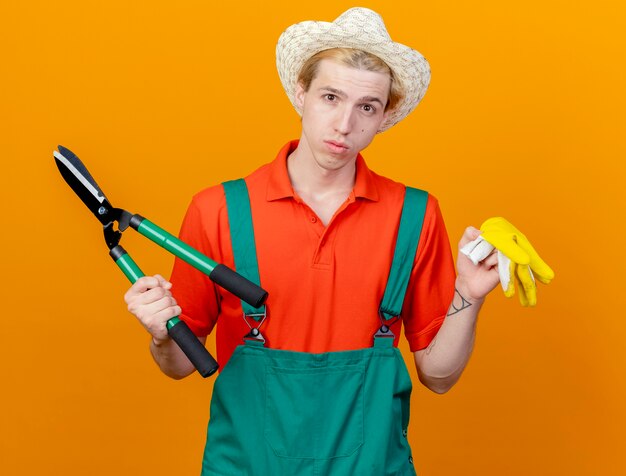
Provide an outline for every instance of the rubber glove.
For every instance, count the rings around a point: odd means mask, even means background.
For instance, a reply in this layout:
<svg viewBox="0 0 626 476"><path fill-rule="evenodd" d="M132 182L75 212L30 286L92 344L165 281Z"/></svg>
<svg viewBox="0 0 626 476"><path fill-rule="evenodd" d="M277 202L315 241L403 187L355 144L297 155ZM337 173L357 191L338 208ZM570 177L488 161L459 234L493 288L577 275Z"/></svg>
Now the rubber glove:
<svg viewBox="0 0 626 476"><path fill-rule="evenodd" d="M498 251L498 268L500 276L500 281L506 297L512 297L515 293L514 282L517 282L518 292L520 301L523 306L536 306L536 287L535 276L541 283L548 284L554 277L554 272L539 256L525 236L509 222L501 217L495 217L487 220L482 224L480 237L464 246L461 250L467 256L476 264L486 258L495 247Z"/></svg>

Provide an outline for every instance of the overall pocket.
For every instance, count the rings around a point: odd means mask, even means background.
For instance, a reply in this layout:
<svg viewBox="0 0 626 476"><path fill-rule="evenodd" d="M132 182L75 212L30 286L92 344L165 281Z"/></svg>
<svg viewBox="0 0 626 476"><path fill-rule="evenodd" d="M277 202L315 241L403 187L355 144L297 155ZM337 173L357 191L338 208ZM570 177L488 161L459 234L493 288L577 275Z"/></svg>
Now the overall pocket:
<svg viewBox="0 0 626 476"><path fill-rule="evenodd" d="M363 445L363 397L364 369L362 365L334 365L321 368L288 368L266 367L266 393L265 438L276 455L289 458L326 459L350 456Z"/></svg>

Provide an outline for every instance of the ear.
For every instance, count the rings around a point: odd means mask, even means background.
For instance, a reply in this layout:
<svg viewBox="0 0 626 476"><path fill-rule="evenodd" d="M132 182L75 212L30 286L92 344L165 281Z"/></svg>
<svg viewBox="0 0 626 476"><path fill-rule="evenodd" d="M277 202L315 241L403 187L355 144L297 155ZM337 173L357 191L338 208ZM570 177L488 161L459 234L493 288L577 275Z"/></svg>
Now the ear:
<svg viewBox="0 0 626 476"><path fill-rule="evenodd" d="M301 109L303 109L304 105L304 98L306 91L305 91L301 82L298 82L296 86L295 94L294 96L296 105Z"/></svg>

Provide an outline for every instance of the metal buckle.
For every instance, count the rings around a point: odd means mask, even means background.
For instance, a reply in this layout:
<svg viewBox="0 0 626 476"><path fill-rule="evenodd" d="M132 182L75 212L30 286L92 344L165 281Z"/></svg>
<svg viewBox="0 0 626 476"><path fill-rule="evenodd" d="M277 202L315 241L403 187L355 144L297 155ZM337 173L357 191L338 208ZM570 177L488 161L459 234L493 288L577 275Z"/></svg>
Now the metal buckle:
<svg viewBox="0 0 626 476"><path fill-rule="evenodd" d="M259 330L265 320L267 316L267 305L265 305L264 313L252 314L247 315L243 312L243 319L246 324L250 329L250 332L243 336L243 341L250 340L261 342L264 344L266 341L264 337ZM253 318L258 317L262 316L256 327L253 327L248 321L247 317Z"/></svg>
<svg viewBox="0 0 626 476"><path fill-rule="evenodd" d="M391 326L397 322L400 319L398 315L393 318L388 320L384 318L379 311L379 315L381 322L381 326L378 330L374 336L374 338L382 337L385 338L395 338L395 334L391 330Z"/></svg>

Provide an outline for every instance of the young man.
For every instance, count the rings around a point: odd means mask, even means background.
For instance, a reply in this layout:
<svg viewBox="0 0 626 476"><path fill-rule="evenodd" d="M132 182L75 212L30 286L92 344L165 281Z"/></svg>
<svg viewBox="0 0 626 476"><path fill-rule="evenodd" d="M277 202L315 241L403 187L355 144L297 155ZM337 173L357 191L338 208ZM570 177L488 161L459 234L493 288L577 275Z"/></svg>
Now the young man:
<svg viewBox="0 0 626 476"><path fill-rule="evenodd" d="M334 23L304 22L285 30L276 49L280 78L293 105L303 118L301 139L285 144L275 160L246 177L254 235L245 252L256 256L260 282L270 295L262 316L242 314L242 303L186 264L177 260L170 283L159 276L140 278L125 295L129 309L152 334L151 352L164 374L181 379L195 370L167 334L165 322L178 314L203 341L217 323L217 353L222 371L215 384L203 469L205 475L305 475L415 475L407 436L411 383L396 346L403 322L421 382L436 393L446 392L459 378L472 352L477 314L485 297L499 282L496 253L476 266L460 253L456 273L437 199L424 193L423 210L407 209L408 220L419 218L417 251L394 261L394 252L401 247L397 238L407 188L369 170L360 154L377 135L407 116L424 95L430 78L429 66L418 52L390 40L381 18L370 10L357 8L346 11ZM241 233L234 230L235 212L223 186L216 186L195 195L182 226L180 238L219 262L241 270L236 254ZM399 289L400 298L386 298L397 265L405 268L409 282ZM478 238L479 231L469 226L458 246ZM251 329L259 329L259 337L240 344Z"/></svg>

